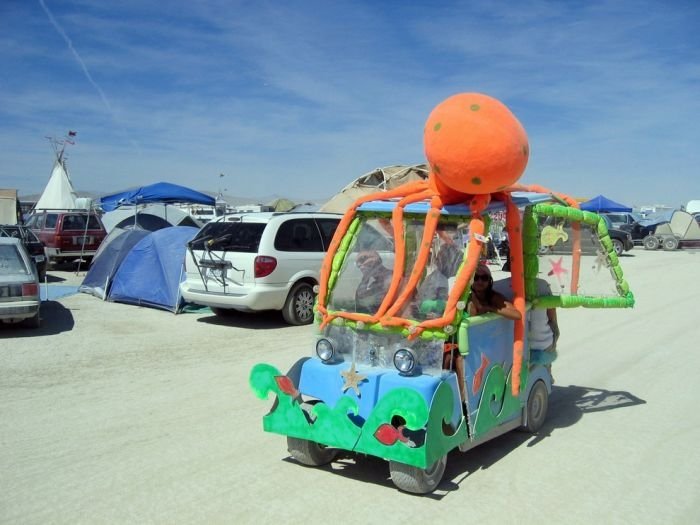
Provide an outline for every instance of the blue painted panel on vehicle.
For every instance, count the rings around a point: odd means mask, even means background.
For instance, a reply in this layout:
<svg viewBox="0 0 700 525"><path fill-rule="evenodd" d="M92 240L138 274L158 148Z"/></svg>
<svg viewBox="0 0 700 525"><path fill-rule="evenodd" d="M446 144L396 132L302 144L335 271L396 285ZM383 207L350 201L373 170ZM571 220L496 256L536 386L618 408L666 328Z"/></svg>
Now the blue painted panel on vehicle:
<svg viewBox="0 0 700 525"><path fill-rule="evenodd" d="M476 414L481 397L483 385L490 369L496 364L500 365L507 376L512 366L513 338L513 321L497 317L490 321L469 327L468 332L469 352L465 360L465 374L469 413L471 422L475 421Z"/></svg>
<svg viewBox="0 0 700 525"><path fill-rule="evenodd" d="M352 388L342 392L343 386L345 382L340 373L350 368L350 363L324 364L318 359L313 358L308 360L303 364L298 388L301 393L321 400L330 406L335 406L341 396L345 395L357 400L359 407L359 416L364 419L368 417L380 397L393 388L405 387L410 388L421 394L429 407L436 389L443 378L426 375L411 377L402 376L397 372L383 368L367 367L361 367L356 370L367 379L358 384L361 394L359 398ZM452 373L447 376L454 391L457 392L457 386Z"/></svg>

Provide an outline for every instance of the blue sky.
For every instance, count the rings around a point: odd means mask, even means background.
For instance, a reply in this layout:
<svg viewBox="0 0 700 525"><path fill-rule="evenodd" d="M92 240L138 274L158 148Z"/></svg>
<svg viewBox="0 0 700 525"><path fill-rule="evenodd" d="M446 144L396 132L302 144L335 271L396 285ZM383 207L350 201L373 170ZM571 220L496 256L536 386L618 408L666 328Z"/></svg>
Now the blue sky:
<svg viewBox="0 0 700 525"><path fill-rule="evenodd" d="M295 1L1 0L0 9L0 187L19 188L20 195L41 192L49 177L54 154L45 136L62 137L69 129L78 131L76 144L69 149L68 168L77 191L107 193L164 180L210 192L223 188L230 195L261 198L271 196L323 200L359 175L381 166L424 162L422 128L433 106L457 92L483 92L507 104L528 131L532 157L521 182L540 184L575 196L592 197L600 193L630 205L661 203L677 206L700 195L700 1L541 1L503 2Z"/></svg>

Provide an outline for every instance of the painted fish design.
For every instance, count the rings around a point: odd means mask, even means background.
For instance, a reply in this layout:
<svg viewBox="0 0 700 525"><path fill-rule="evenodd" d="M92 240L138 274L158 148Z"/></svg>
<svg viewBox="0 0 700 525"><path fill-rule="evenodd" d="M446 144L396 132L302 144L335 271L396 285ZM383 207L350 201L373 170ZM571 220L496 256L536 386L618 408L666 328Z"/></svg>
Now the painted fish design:
<svg viewBox="0 0 700 525"><path fill-rule="evenodd" d="M487 367L490 363L489 358L484 354L482 354L481 359L481 364L475 373L472 386L472 392L475 396L478 393L483 381L483 377Z"/></svg>

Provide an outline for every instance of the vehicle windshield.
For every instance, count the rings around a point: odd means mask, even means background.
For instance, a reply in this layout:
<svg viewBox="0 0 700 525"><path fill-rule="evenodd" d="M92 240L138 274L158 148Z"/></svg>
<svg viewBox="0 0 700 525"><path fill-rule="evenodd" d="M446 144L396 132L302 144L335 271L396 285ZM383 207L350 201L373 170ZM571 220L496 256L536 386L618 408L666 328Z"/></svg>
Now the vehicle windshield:
<svg viewBox="0 0 700 525"><path fill-rule="evenodd" d="M0 274L6 275L15 274L29 274L30 272L18 250L17 246L10 244L2 244L0 247Z"/></svg>
<svg viewBox="0 0 700 525"><path fill-rule="evenodd" d="M204 226L190 244L191 248L197 250L205 250L234 251L252 253L257 252L262 234L266 226L266 223L218 222L210 222Z"/></svg>
<svg viewBox="0 0 700 525"><path fill-rule="evenodd" d="M395 258L393 229L389 217L362 217L362 219L345 257L329 297L328 305L331 310L375 314L386 294L393 275ZM467 239L467 224L445 219L440 223L434 236L429 241L431 245L429 259L416 286L407 302L397 314L401 317L421 321L442 316L448 296L462 261ZM414 269L423 237L425 215L409 216L404 219L405 241L405 262L398 293L400 293L408 282Z"/></svg>

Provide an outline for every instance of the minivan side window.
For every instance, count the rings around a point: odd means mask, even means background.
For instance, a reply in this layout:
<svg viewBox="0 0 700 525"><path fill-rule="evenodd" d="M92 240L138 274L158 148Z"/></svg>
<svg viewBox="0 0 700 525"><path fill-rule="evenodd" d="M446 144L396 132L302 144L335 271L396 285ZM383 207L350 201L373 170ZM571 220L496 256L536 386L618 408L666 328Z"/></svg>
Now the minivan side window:
<svg viewBox="0 0 700 525"><path fill-rule="evenodd" d="M308 252L323 252L323 243L317 227L312 219L294 219L284 222L279 228L274 243L275 249L279 251Z"/></svg>
<svg viewBox="0 0 700 525"><path fill-rule="evenodd" d="M339 219L315 219L321 233L323 244L323 251L327 251L329 247L334 234L337 228L339 223Z"/></svg>

